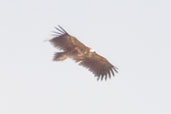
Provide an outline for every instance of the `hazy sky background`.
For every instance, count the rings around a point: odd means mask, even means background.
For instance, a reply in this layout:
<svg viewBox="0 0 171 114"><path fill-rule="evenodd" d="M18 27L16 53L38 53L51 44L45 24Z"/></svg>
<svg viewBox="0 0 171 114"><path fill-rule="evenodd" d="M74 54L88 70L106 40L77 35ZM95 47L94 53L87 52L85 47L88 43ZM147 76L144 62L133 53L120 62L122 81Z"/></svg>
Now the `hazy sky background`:
<svg viewBox="0 0 171 114"><path fill-rule="evenodd" d="M0 113L3 114L171 114L171 36L171 1L159 0L70 0L0 0L0 77ZM119 72L115 77L108 81L98 82L91 72L84 68L79 66L69 59L63 62L52 62L54 52L58 50L53 47L50 43L44 41L52 38L52 32L57 25L60 25L64 28L71 34L77 37L80 41L93 48L98 53L106 57L113 64L119 68Z"/></svg>

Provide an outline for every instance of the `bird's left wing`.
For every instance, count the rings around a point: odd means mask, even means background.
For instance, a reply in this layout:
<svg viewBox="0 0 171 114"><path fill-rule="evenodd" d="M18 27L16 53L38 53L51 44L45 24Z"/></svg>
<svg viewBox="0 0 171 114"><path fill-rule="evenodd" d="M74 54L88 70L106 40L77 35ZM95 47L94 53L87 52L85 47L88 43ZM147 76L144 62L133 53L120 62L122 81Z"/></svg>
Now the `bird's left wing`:
<svg viewBox="0 0 171 114"><path fill-rule="evenodd" d="M55 27L57 31L54 31L55 35L55 37L50 40L49 41L57 48L61 49L65 51L69 51L73 49L77 46L81 49L84 50L86 47L84 44L79 41L74 37L67 33L62 27L58 26L59 27Z"/></svg>
<svg viewBox="0 0 171 114"><path fill-rule="evenodd" d="M59 27L55 27L57 31L54 31L55 35L56 36L49 41L55 46L55 47L63 50L66 51L72 48L73 48L73 44L71 40L71 37L62 27L58 26Z"/></svg>
<svg viewBox="0 0 171 114"><path fill-rule="evenodd" d="M112 74L114 76L116 71L117 74L118 70L117 72L117 67L113 66L108 60L94 52L93 53L92 51L91 56L85 57L86 58L82 60L79 64L89 69L90 71L94 73L94 75L98 77L97 79L99 80L99 79L103 80L104 77L105 79L105 80L109 77L110 79Z"/></svg>

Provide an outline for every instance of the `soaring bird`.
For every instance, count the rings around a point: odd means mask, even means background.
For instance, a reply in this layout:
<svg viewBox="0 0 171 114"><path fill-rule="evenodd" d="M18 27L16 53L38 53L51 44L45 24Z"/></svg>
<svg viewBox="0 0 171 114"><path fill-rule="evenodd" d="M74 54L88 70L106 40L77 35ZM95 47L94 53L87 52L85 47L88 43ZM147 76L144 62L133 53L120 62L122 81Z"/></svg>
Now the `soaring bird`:
<svg viewBox="0 0 171 114"><path fill-rule="evenodd" d="M55 37L49 40L52 44L55 47L63 51L61 52L55 52L53 60L56 61L62 61L68 58L70 58L76 61L80 65L84 66L85 67L95 75L96 78L97 76L97 80L101 79L101 80L110 78L115 75L115 71L117 74L117 67L116 67L110 63L107 59L96 53L94 50L80 42L78 39L73 36L69 34L60 26L54 28L58 31L55 31Z"/></svg>

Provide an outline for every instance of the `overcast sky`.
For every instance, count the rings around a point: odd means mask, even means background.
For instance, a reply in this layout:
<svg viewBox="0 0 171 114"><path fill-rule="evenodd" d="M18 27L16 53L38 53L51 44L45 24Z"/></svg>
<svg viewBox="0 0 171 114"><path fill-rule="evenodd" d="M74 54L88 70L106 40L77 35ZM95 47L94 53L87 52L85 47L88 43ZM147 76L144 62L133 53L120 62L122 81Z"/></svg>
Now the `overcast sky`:
<svg viewBox="0 0 171 114"><path fill-rule="evenodd" d="M163 0L81 0L24 0L0 0L0 77L0 113L3 114L171 114L171 51L171 2ZM63 62L52 62L54 52L59 51L52 46L47 40L52 38L52 32L57 25L61 25L65 29L71 34L76 37L82 42L88 46L93 48L96 52L107 58L111 63L119 68L119 73L113 78L107 81L97 81L93 74L86 69L78 65L73 61L69 59Z"/></svg>

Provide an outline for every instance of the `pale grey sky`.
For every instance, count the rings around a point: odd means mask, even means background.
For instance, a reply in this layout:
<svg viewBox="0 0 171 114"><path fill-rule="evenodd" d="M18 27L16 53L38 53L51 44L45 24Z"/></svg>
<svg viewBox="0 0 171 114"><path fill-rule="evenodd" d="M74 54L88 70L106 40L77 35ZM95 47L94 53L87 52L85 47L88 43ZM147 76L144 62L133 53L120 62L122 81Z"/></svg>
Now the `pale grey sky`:
<svg viewBox="0 0 171 114"><path fill-rule="evenodd" d="M0 51L1 55L0 64L0 113L3 114L171 114L171 95L171 42L171 2L163 0L83 0L34 0L0 0ZM86 69L76 64L71 60L67 60L63 62L53 62L52 59L54 52L57 51L50 43L43 41L52 38L52 32L57 25L60 25L64 28L71 34L77 37L80 41L93 48L98 53L105 57L113 64L119 68L119 72L116 77L104 82L97 82L93 74Z"/></svg>

